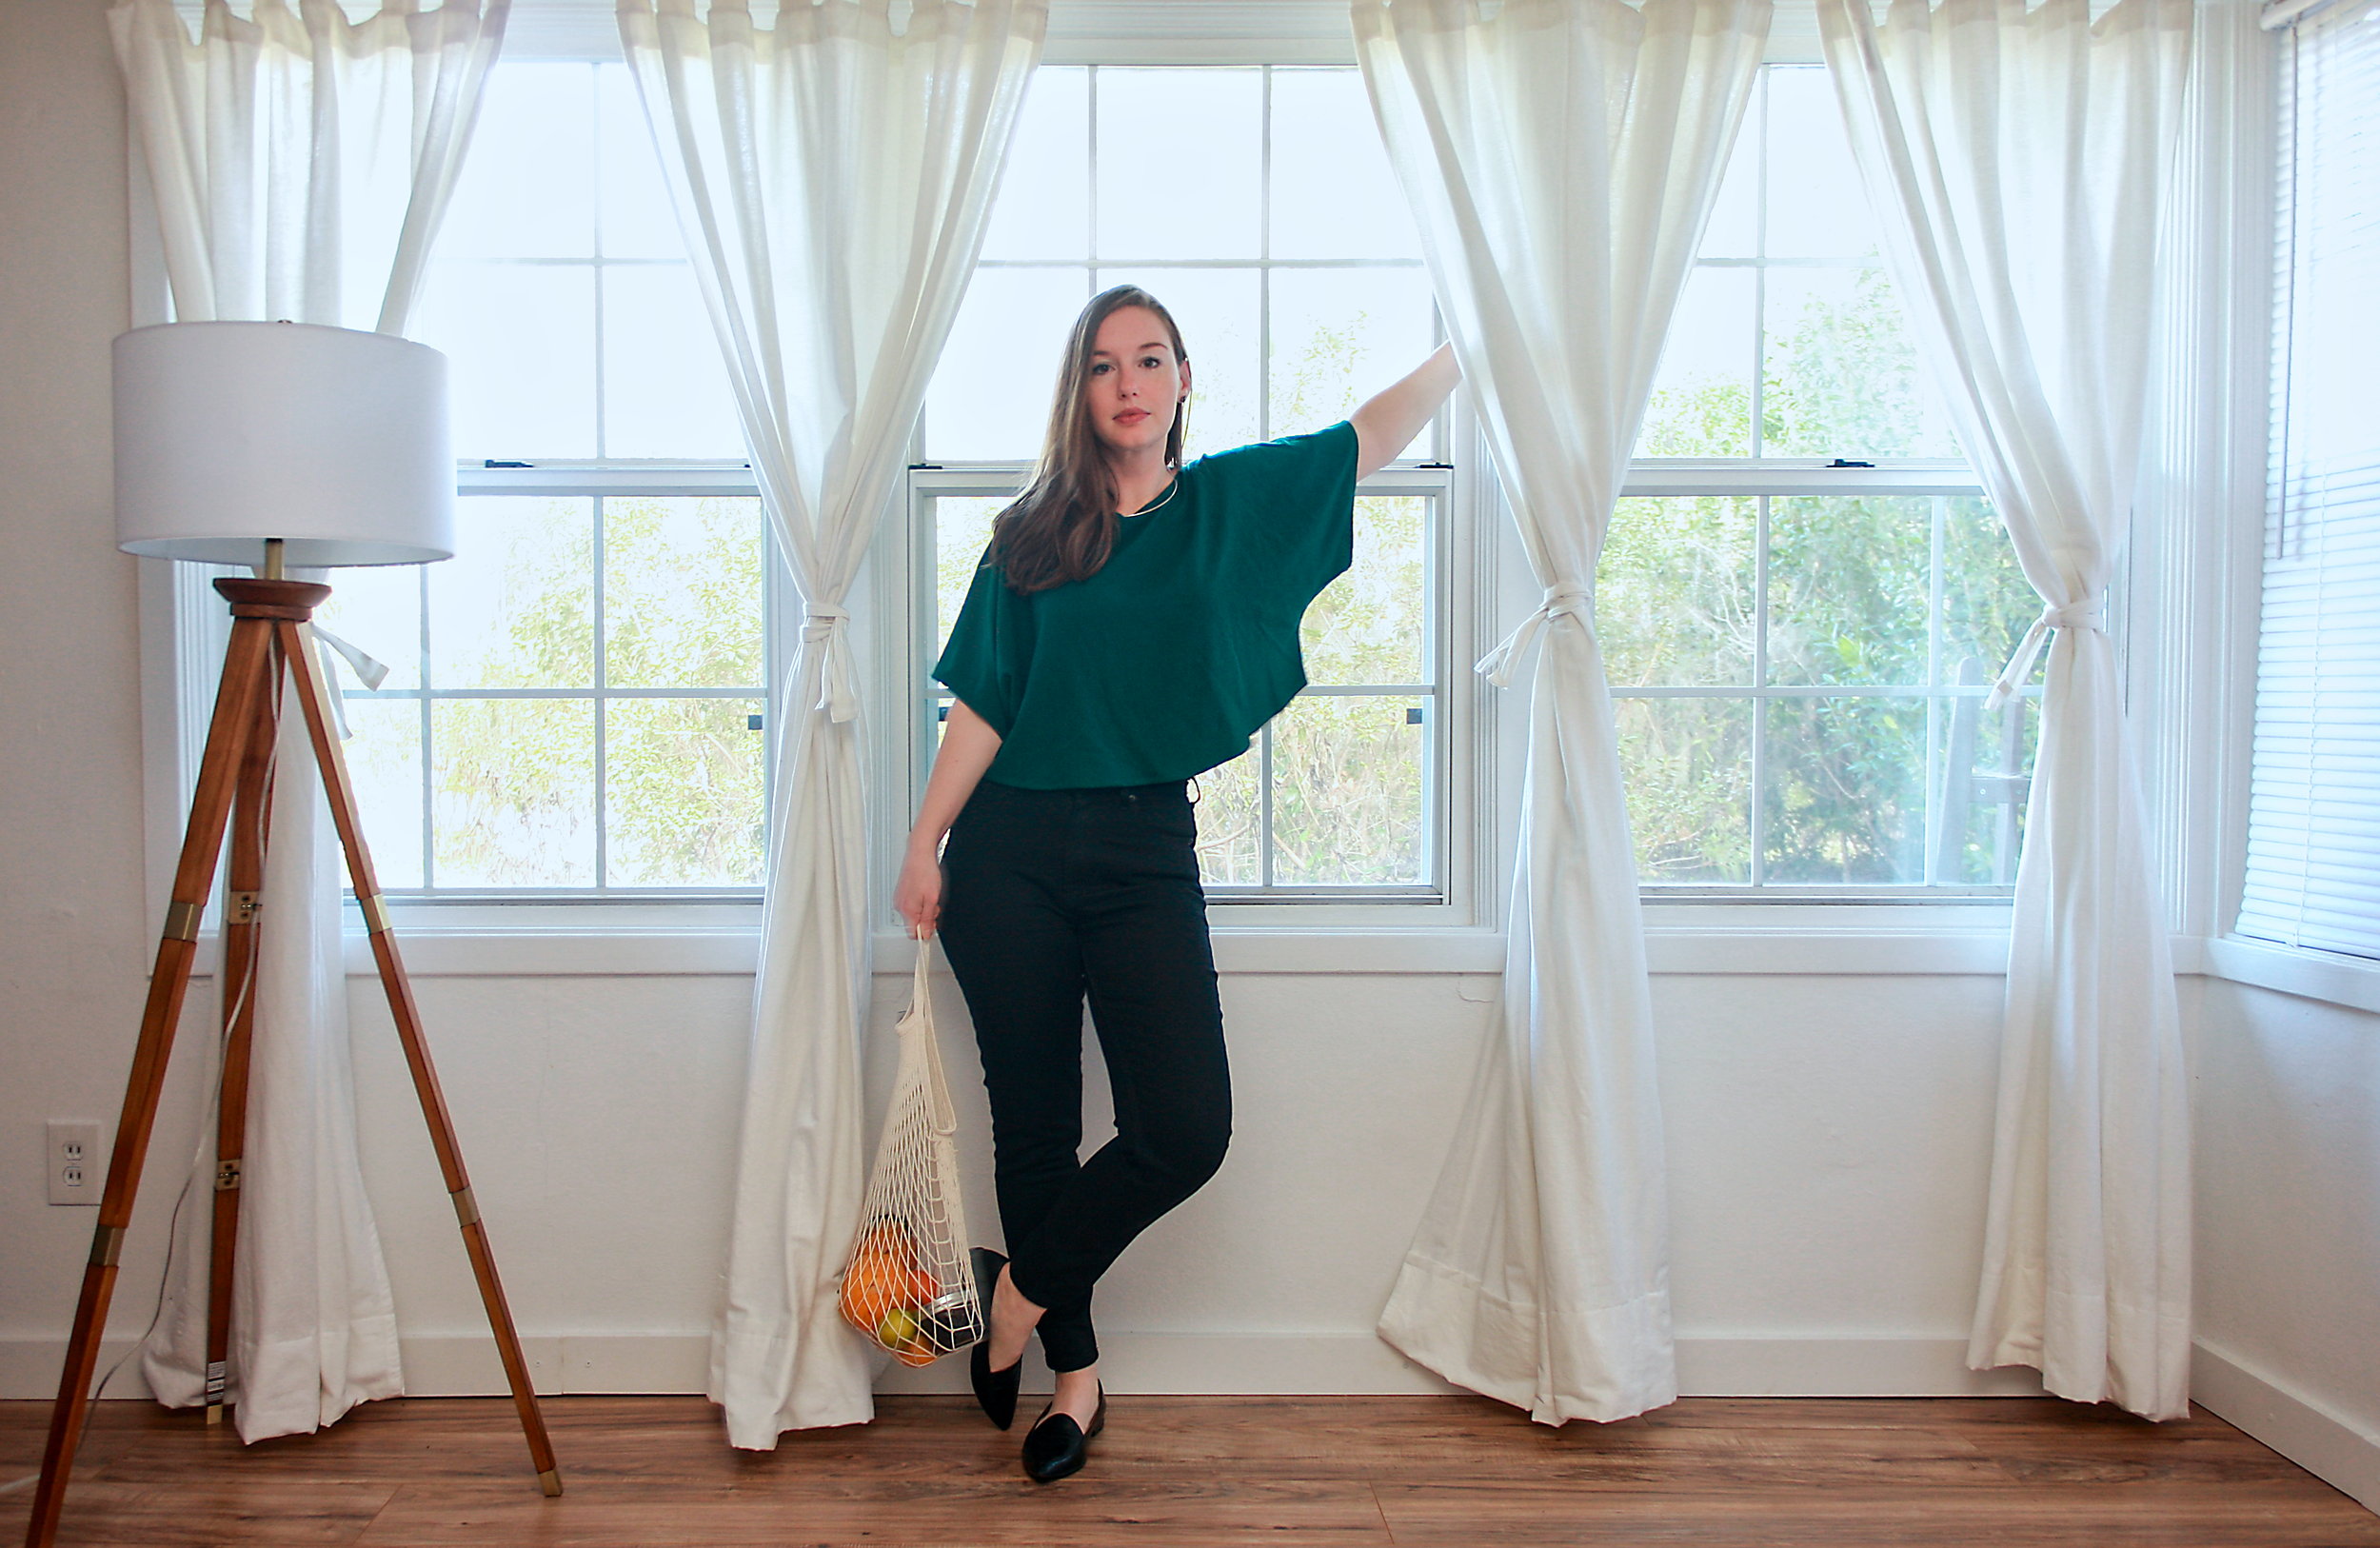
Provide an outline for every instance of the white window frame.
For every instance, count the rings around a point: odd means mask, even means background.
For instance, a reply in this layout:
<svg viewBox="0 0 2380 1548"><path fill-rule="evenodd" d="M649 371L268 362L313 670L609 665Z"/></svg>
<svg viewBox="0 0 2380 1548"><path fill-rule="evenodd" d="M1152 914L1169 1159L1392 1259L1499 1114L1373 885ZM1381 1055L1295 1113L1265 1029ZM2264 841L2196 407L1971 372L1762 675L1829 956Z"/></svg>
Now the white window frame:
<svg viewBox="0 0 2380 1548"><path fill-rule="evenodd" d="M589 463L550 462L523 466L462 466L457 473L460 497L550 497L577 499L702 497L760 499L759 485L745 463L694 462L660 464L614 460ZM388 903L441 908L530 905L643 907L672 904L751 905L760 900L760 887L709 887L598 886L505 889L444 886L431 890L383 888ZM568 690L565 694L535 690L484 690L442 697L508 700L545 698L758 698L764 716L774 700L778 665L789 660L798 627L788 621L774 536L763 520L763 682L757 695L719 689ZM764 802L773 802L776 768L764 756ZM598 737L597 823L605 824L602 804L604 747ZM595 556L598 587L603 585L600 546ZM599 825L598 860L605 851Z"/></svg>
<svg viewBox="0 0 2380 1548"><path fill-rule="evenodd" d="M2287 31L2259 30L2257 5L2199 8L2181 199L2194 221L2172 266L2167 352L2196 370L2169 406L2158 472L2143 504L2156 521L2137 536L2129 565L2136 599L2134 649L2128 665L2158 851L2174 927L2177 970L2380 1014L2380 966L2361 959L2242 937L2233 930L2243 892L2269 464L2279 80Z"/></svg>
<svg viewBox="0 0 2380 1548"><path fill-rule="evenodd" d="M1613 689L1614 700L1702 697L1754 705L1755 727L1749 783L1753 879L1738 883L1646 883L1639 889L1646 904L1717 904L2005 908L2013 889L2011 883L1964 884L1955 883L1780 883L1760 880L1764 794L1759 705L1776 698L1983 700L1990 682L1965 688L1945 685L1782 685L1763 682L1756 671L1751 683ZM1963 458L1875 458L1848 444L1826 458L1762 454L1736 458L1636 458L1632 461L1621 490L1624 498L1709 496L1776 499L1825 497L1985 498L1981 484ZM1815 34L1815 7L1780 7L1760 67L1824 68ZM1696 260L1696 267L1755 271L1755 327L1764 329L1769 322L1760 299L1770 269L1850 270L1859 266L1846 261L1731 257ZM1924 802L1929 843L1928 870L1933 868L1934 804L1945 786L1944 748L1929 734ZM1755 352L1749 407L1755 439L1762 418L1762 351ZM1756 118L1769 97L1762 81L1741 132L1747 138L1762 131ZM1757 605L1760 628L1769 626L1765 583ZM2122 630L2120 599L2111 627ZM2021 695L2037 700L2040 688L2028 685Z"/></svg>
<svg viewBox="0 0 2380 1548"><path fill-rule="evenodd" d="M1709 496L1783 499L1858 496L1876 498L1983 498L1984 492L1967 463L1949 459L1875 459L1873 465L1838 468L1813 457L1733 460L1646 459L1635 462L1623 483L1623 498ZM2013 883L1889 883L1817 884L1756 882L1740 883L1644 883L1639 890L1647 905L1674 903L1938 907L2006 906ZM1758 705L1780 698L1981 700L1991 691L1988 681L1974 686L1735 684L1612 690L1614 699L1704 697ZM1751 773L1755 844L1758 842L1759 768ZM1928 816L1934 799L1936 750L1929 739ZM2121 636L2120 602L2112 611L2111 630ZM2039 686L2027 686L2020 695L2037 701Z"/></svg>

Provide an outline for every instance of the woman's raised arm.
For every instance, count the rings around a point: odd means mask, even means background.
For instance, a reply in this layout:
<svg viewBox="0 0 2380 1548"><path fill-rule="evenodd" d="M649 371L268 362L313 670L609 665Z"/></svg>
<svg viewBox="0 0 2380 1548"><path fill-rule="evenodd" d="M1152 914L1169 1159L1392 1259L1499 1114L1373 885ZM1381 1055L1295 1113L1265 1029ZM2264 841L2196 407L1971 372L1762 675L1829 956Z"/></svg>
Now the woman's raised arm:
<svg viewBox="0 0 2380 1548"><path fill-rule="evenodd" d="M1358 479L1368 477L1400 454L1445 402L1461 376L1450 345L1442 345L1417 369L1368 400L1350 417L1359 438Z"/></svg>
<svg viewBox="0 0 2380 1548"><path fill-rule="evenodd" d="M919 937L932 935L939 920L942 893L940 844L1000 749L1002 738L990 724L962 701L953 700L896 887L895 907Z"/></svg>

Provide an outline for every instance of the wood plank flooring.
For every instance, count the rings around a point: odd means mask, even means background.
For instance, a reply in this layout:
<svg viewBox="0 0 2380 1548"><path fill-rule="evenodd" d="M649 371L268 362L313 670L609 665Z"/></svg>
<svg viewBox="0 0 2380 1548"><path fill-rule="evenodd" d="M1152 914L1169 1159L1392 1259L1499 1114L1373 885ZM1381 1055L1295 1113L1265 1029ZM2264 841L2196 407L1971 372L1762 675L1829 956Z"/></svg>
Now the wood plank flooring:
<svg viewBox="0 0 2380 1548"><path fill-rule="evenodd" d="M1620 1425L1545 1428L1485 1399L1440 1398L1118 1398L1085 1473L1047 1488L1025 1481L1017 1467L1018 1432L993 1432L964 1398L884 1398L873 1425L790 1435L768 1455L729 1450L713 1409L697 1398L566 1397L545 1402L568 1492L552 1501L539 1496L508 1403L491 1399L402 1399L366 1406L324 1434L242 1447L227 1433L141 1402L102 1403L69 1494L61 1544L118 1548L230 1544L440 1548L688 1548L692 1545L1110 1544L1684 1544L1775 1548L1915 1545L2380 1548L2380 1518L2211 1415L2156 1426L2112 1411L2042 1399L1690 1399ZM37 1469L49 1405L0 1402L0 1484ZM31 1490L0 1494L0 1545L22 1540Z"/></svg>

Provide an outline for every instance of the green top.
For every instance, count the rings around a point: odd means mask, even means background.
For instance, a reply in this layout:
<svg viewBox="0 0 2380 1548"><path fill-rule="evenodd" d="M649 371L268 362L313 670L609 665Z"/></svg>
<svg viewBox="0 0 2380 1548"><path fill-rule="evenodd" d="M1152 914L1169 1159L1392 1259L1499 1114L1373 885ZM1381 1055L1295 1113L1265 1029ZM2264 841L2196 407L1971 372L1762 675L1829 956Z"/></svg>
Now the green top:
<svg viewBox="0 0 2380 1548"><path fill-rule="evenodd" d="M1078 788L1181 781L1234 759L1306 683L1299 632L1306 605L1351 563L1357 435L1343 421L1319 432L1244 447L1198 459L1181 469L1172 492L1140 514L1122 518L1110 558L1099 572L1081 581L1021 596L1007 587L986 551L934 675L1004 739L986 775L1002 784L1032 788Z"/></svg>

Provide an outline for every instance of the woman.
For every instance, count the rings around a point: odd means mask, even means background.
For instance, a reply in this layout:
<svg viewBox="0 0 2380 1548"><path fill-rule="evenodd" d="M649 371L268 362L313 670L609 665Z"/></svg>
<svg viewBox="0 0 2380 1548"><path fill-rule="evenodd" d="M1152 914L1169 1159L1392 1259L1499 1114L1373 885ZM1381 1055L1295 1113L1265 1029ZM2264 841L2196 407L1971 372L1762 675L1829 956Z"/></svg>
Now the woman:
<svg viewBox="0 0 2380 1548"><path fill-rule="evenodd" d="M939 928L975 1024L993 1120L996 1191L1011 1260L982 1254L991 1332L972 1353L978 1400L1003 1430L1012 1422L1021 1354L1036 1330L1058 1380L1054 1399L1022 1446L1026 1473L1044 1483L1079 1470L1105 1418L1089 1302L1094 1282L1136 1235L1203 1184L1222 1161L1231 1101L1187 780L1245 751L1250 739L1304 684L1298 627L1306 605L1351 560L1355 483L1397 456L1443 404L1458 374L1447 348L1330 429L1180 463L1191 367L1170 314L1145 290L1121 286L1094 298L1071 330L1041 465L1029 488L1002 513L935 676L956 695L896 888L896 906L921 937ZM1086 995L1114 1093L1117 1137L1081 1163L1081 1023Z"/></svg>

